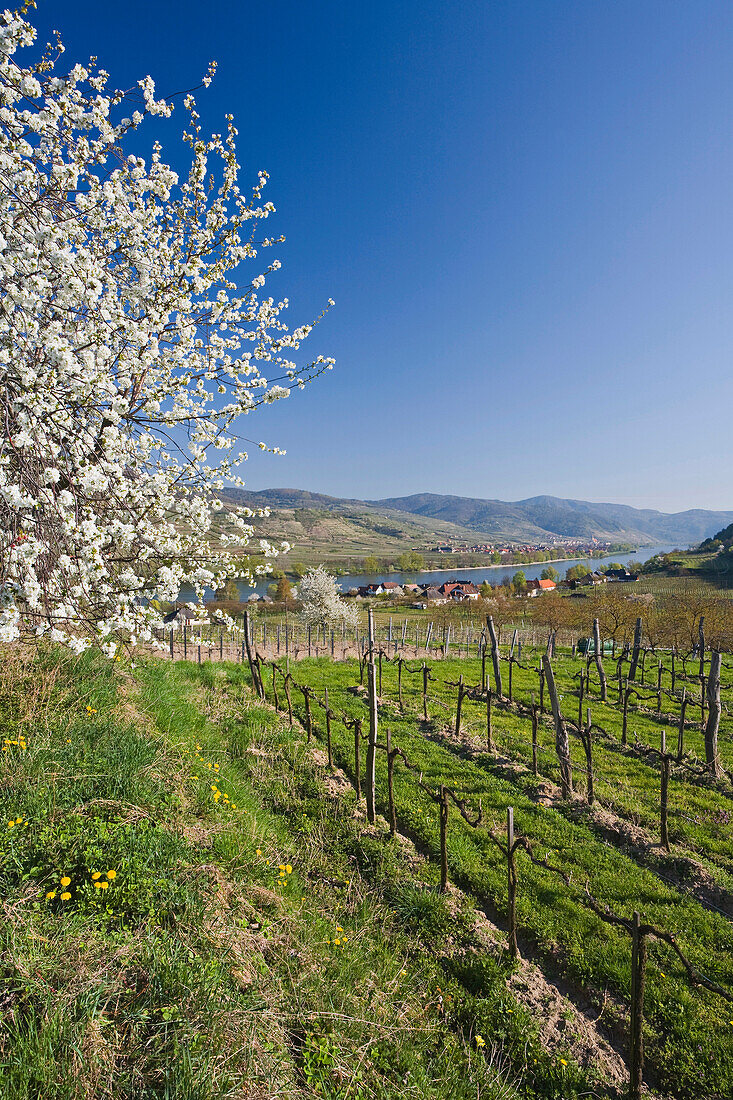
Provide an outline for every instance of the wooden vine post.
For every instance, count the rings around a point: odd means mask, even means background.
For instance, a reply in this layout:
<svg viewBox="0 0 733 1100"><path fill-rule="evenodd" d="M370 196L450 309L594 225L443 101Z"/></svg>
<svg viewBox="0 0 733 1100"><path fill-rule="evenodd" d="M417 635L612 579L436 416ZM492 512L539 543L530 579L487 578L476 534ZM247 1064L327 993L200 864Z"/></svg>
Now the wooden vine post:
<svg viewBox="0 0 733 1100"><path fill-rule="evenodd" d="M487 748L489 752L493 752L492 729L492 689L488 686L486 693L486 721L487 743Z"/></svg>
<svg viewBox="0 0 733 1100"><path fill-rule="evenodd" d="M284 687L287 703L289 724L292 728L293 722L292 702L290 692L290 685L291 675L287 672L284 681Z"/></svg>
<svg viewBox="0 0 733 1100"><path fill-rule="evenodd" d="M678 731L677 761L681 762L683 758L684 748L684 742L685 720L687 704L686 688L683 687L680 711L680 715Z"/></svg>
<svg viewBox="0 0 733 1100"><path fill-rule="evenodd" d="M487 626L491 642L492 656L492 660L494 675L495 687L498 697L502 697L502 686L500 664L500 657L497 637L494 625L493 618L487 614Z"/></svg>
<svg viewBox="0 0 733 1100"><path fill-rule="evenodd" d="M306 724L307 742L310 743L312 736L312 722L310 706L310 690L307 686L301 689L304 697L305 712Z"/></svg>
<svg viewBox="0 0 733 1100"><path fill-rule="evenodd" d="M628 676L629 681L634 682L635 680L639 662L642 634L642 619L639 615L636 620L634 634L632 658Z"/></svg>
<svg viewBox="0 0 733 1100"><path fill-rule="evenodd" d="M602 648L599 619L595 617L593 625L593 633L595 657L595 661L600 681L601 695L601 701L606 703L607 697L607 684L605 671L603 665Z"/></svg>
<svg viewBox="0 0 733 1100"><path fill-rule="evenodd" d="M398 670L398 703L401 711L403 711L402 688L402 671L403 659L400 657L397 662Z"/></svg>
<svg viewBox="0 0 733 1100"><path fill-rule="evenodd" d="M662 679L663 669L661 659L658 663L657 682L657 712L661 717L662 707Z"/></svg>
<svg viewBox="0 0 733 1100"><path fill-rule="evenodd" d="M331 732L331 714L329 706L328 693L328 688L325 686L324 691L326 728L327 740L327 746L328 762L329 768L333 769L332 743Z"/></svg>
<svg viewBox="0 0 733 1100"><path fill-rule="evenodd" d="M666 732L662 729L660 740L660 767L661 771L660 790L660 836L661 844L668 853L670 849L668 830L668 795L672 756L666 750Z"/></svg>
<svg viewBox="0 0 733 1100"><path fill-rule="evenodd" d="M423 717L425 722L427 723L429 719L428 713L427 690L429 675L429 670L425 662L423 662L422 669L422 675L423 687L422 691L423 707Z"/></svg>
<svg viewBox="0 0 733 1100"><path fill-rule="evenodd" d="M386 730L387 769L388 775L388 796L389 818L390 837L394 838L396 834L396 812L395 808L393 779L394 773L394 762L399 753L399 749L393 749L391 743L391 734L389 730Z"/></svg>
<svg viewBox="0 0 733 1100"><path fill-rule="evenodd" d="M459 679L455 725L455 736L457 739L460 735L461 725L462 706L464 690L463 681L463 676L461 675Z"/></svg>
<svg viewBox="0 0 733 1100"><path fill-rule="evenodd" d="M545 711L544 700L545 676L544 670L541 666L538 670L539 682L539 702L540 714L544 715Z"/></svg>
<svg viewBox="0 0 733 1100"><path fill-rule="evenodd" d="M518 953L516 911L516 897L517 881L515 859L515 844L513 806L507 806L507 870L508 892L508 948L510 957L516 960Z"/></svg>
<svg viewBox="0 0 733 1100"><path fill-rule="evenodd" d="M569 799L572 795L572 768L568 733L560 711L560 705L550 658L546 654L541 658L550 697L555 727L555 736L556 750L560 766L562 798Z"/></svg>
<svg viewBox="0 0 733 1100"><path fill-rule="evenodd" d="M354 734L355 766L355 788L358 800L361 796L361 762L360 758L362 733L362 720L357 718L353 722Z"/></svg>
<svg viewBox="0 0 733 1100"><path fill-rule="evenodd" d="M628 712L629 702L632 695L638 694L633 687L628 686L628 680L624 695L622 721L622 729L621 744L626 746L628 739Z"/></svg>
<svg viewBox="0 0 733 1100"><path fill-rule="evenodd" d="M629 1086L629 1100L642 1100L644 1056L643 1029L644 998L647 960L647 939L651 937L665 943L673 950L686 972L687 978L691 985L703 987L717 994L729 1002L733 1002L733 993L695 970L680 948L674 936L652 925L642 924L639 912L635 911L631 920L616 916L606 907L602 907L590 894L586 884L586 904L604 922L621 928L631 937L632 947L631 970L631 1004L628 1052Z"/></svg>
<svg viewBox="0 0 733 1100"><path fill-rule="evenodd" d="M586 800L588 805L593 805L594 801L594 784L592 750L592 724L590 707L587 711L587 718L585 726L579 723L579 733L586 757Z"/></svg>
<svg viewBox="0 0 733 1100"><path fill-rule="evenodd" d="M705 616L701 614L698 626L698 639L699 661L699 672L698 674L701 679L704 677L705 667L705 635L704 630Z"/></svg>
<svg viewBox="0 0 733 1100"><path fill-rule="evenodd" d="M537 705L536 707L534 692L532 692L531 702L532 724L532 770L535 777L538 775L538 722Z"/></svg>
<svg viewBox="0 0 733 1100"><path fill-rule="evenodd" d="M718 751L718 735L721 712L720 679L721 657L719 650L711 651L709 675L707 681L708 716L704 734L707 765L714 776L718 778L723 774Z"/></svg>
<svg viewBox="0 0 733 1100"><path fill-rule="evenodd" d="M366 770L366 787L367 817L370 824L375 824L375 784L376 750L378 726L378 714L376 668L374 650L374 625L373 612L371 607L368 612L368 685L369 707L369 730L367 747Z"/></svg>
<svg viewBox="0 0 733 1100"><path fill-rule="evenodd" d="M439 789L439 798L438 802L439 810L440 834L440 850L441 872L440 893L446 893L448 884L447 832L449 808L448 797L445 786L441 785Z"/></svg>
<svg viewBox="0 0 733 1100"><path fill-rule="evenodd" d="M277 666L273 661L272 670L272 680L274 704L276 711L280 711L279 699L277 689L276 680Z"/></svg>

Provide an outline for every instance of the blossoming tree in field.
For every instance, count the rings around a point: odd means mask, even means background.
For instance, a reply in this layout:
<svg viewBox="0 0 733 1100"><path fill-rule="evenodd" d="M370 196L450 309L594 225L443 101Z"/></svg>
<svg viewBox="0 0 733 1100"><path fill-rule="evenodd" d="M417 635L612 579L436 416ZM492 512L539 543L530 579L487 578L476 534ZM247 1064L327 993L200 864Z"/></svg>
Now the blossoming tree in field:
<svg viewBox="0 0 733 1100"><path fill-rule="evenodd" d="M24 67L17 56L34 42L35 30L19 15L5 11L0 22L0 640L13 640L25 632L67 642L79 651L95 640L111 653L120 639L150 639L159 617L149 598L174 599L182 583L221 586L234 569L232 546L241 547L253 533L248 509L228 510L214 551L207 537L220 502L211 498L228 482L241 485L236 469L246 457L235 434L235 421L263 404L283 398L333 364L322 357L299 367L293 358L313 325L289 329L282 318L289 302L260 294L279 261L262 262L260 252L276 243L261 231L275 207L261 199L268 177L263 171L249 196L239 189L233 118L227 115L226 133L203 138L192 94L184 97L188 174L181 179L165 161L157 139L147 160L124 152L125 137L155 116L170 116L172 104L157 97L149 76L131 93L107 92L107 73L77 64L65 75L58 74L62 45L48 46L41 60ZM264 562L276 549L262 542ZM246 264L254 267L254 277L241 274Z"/></svg>
<svg viewBox="0 0 733 1100"><path fill-rule="evenodd" d="M298 597L302 605L300 616L307 625L314 626L325 624L332 627L344 625L354 628L358 623L358 610L354 603L347 602L340 595L336 580L321 565L305 574L301 580L298 589Z"/></svg>

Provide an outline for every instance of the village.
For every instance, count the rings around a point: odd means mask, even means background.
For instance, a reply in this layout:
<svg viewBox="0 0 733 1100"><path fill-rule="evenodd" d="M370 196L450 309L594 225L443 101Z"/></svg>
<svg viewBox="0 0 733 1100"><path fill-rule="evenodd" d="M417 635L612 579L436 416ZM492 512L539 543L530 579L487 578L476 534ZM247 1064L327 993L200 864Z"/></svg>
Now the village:
<svg viewBox="0 0 733 1100"><path fill-rule="evenodd" d="M454 579L440 585L411 583L401 585L394 581L382 581L351 589L344 593L344 597L362 599L384 596L396 598L403 596L412 596L416 599L412 606L424 610L429 604L434 605L478 600L482 595L488 595L491 587L487 580L478 585L471 581ZM564 580L540 579L526 579L516 585L516 596L533 598L558 589L574 589L597 586L608 583L626 583L638 581L638 575L623 568L600 571L589 571L582 576Z"/></svg>

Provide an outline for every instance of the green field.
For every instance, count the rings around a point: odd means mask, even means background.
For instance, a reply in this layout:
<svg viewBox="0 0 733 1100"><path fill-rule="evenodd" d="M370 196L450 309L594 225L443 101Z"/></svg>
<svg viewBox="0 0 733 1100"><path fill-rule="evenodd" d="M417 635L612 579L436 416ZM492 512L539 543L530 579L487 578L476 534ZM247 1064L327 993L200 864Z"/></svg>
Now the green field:
<svg viewBox="0 0 733 1100"><path fill-rule="evenodd" d="M538 721L538 775L531 770L531 692L539 699L535 652L526 645L512 678L513 703L493 699L491 752L486 745L486 699L464 697L460 731L455 728L457 683L479 688L482 663L474 657L433 661L424 722L421 661L404 663L399 706L396 661L381 660L380 744L387 729L410 763L394 762L395 839L389 836L385 754L376 754L378 820L372 827L355 792L354 733L342 719L368 717L358 662L320 658L290 663L294 725L287 720L283 674L274 673L280 712L274 711L273 665L263 665L266 701L252 698L247 663L111 662L44 649L34 657L6 650L0 680L6 735L0 795L7 825L1 832L3 924L0 1050L3 1095L11 1098L303 1096L351 1097L621 1098L624 1087L623 1053L628 1024L630 940L588 908L586 890L622 917L634 912L674 935L697 972L733 991L732 856L728 835L733 793L729 780L675 770L670 783L670 853L658 846L659 765L642 750L677 728L681 688L694 689L696 664L677 662L675 695L656 713L656 669L647 661L645 696L630 705L629 744L622 746L614 662L606 661L610 701L602 705L593 668L584 701L592 708L597 806L586 806L583 746L571 736L576 796L562 801L549 717ZM733 1012L722 996L691 984L669 946L650 941L645 1004L646 1079L657 1095L724 1100L733 1091ZM517 854L520 963L506 953L506 863L488 833L501 834L509 805L536 858L563 870L569 881ZM430 796L443 783L484 818L474 829L453 808L446 838L450 890L440 893L438 809ZM565 716L575 716L581 660L561 651L554 662ZM703 755L698 712L689 708L684 760ZM733 768L732 724L725 708L719 749L726 769ZM327 766L324 689L328 688L334 768ZM306 743L304 695L295 685L310 686L313 743ZM724 668L723 697L729 699L733 669Z"/></svg>

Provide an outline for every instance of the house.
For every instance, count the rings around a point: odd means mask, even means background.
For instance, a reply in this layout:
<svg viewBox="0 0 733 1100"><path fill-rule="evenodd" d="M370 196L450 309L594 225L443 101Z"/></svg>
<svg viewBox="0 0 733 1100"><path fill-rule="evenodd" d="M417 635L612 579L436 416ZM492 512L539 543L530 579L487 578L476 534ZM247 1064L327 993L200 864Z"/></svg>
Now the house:
<svg viewBox="0 0 733 1100"><path fill-rule="evenodd" d="M539 591L544 592L552 591L556 589L556 582L550 579L540 579L538 582L539 587Z"/></svg>
<svg viewBox="0 0 733 1100"><path fill-rule="evenodd" d="M438 587L431 585L427 585L422 591L423 600L435 603L442 603L447 602L446 598Z"/></svg>
<svg viewBox="0 0 733 1100"><path fill-rule="evenodd" d="M607 582L607 577L603 574L596 572L589 572L583 577L578 579L575 583L577 587L596 586Z"/></svg>
<svg viewBox="0 0 733 1100"><path fill-rule="evenodd" d="M384 586L380 582L358 587L358 595L363 598L367 598L380 595L384 592Z"/></svg>
<svg viewBox="0 0 733 1100"><path fill-rule="evenodd" d="M634 582L638 580L638 574L633 574L624 568L620 569L608 570L605 575L609 580L625 582Z"/></svg>
<svg viewBox="0 0 733 1100"><path fill-rule="evenodd" d="M444 598L448 598L457 602L461 602L468 599L475 600L479 599L479 590L472 582L466 581L453 581L445 583L438 588Z"/></svg>

